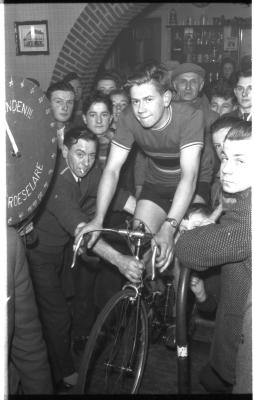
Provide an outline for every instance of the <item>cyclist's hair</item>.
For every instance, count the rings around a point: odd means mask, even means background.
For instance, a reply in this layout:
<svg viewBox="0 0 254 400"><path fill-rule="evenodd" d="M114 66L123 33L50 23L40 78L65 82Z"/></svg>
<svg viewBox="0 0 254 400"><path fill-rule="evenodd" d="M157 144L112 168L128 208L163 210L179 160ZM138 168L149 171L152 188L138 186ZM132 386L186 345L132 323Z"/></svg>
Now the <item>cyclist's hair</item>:
<svg viewBox="0 0 254 400"><path fill-rule="evenodd" d="M100 91L96 90L86 97L83 103L83 113L86 114L91 106L96 103L104 103L108 109L109 112L112 116L113 111L113 107L112 102L109 95L105 94Z"/></svg>
<svg viewBox="0 0 254 400"><path fill-rule="evenodd" d="M170 90L170 80L169 75L167 70L164 65L153 63L143 64L139 69L137 69L133 75L127 79L127 81L124 87L130 90L132 86L152 82L156 87L160 94L162 94L168 90Z"/></svg>
<svg viewBox="0 0 254 400"><path fill-rule="evenodd" d="M213 210L212 209L209 205L202 203L194 203L190 205L185 214L183 218L183 219L188 220L193 213L199 212L203 214L208 217L210 216Z"/></svg>
<svg viewBox="0 0 254 400"><path fill-rule="evenodd" d="M69 129L65 134L63 144L69 149L75 144L77 143L79 139L82 139L86 141L90 141L95 142L96 146L96 149L98 149L98 139L96 135L90 130L83 126L79 126L81 127L77 127Z"/></svg>
<svg viewBox="0 0 254 400"><path fill-rule="evenodd" d="M60 81L49 86L46 92L46 97L51 101L52 93L59 90L64 91L71 91L75 96L75 93L73 87L68 82Z"/></svg>
<svg viewBox="0 0 254 400"><path fill-rule="evenodd" d="M231 116L228 114L224 114L213 123L210 128L210 133L213 134L221 129L226 128L231 128L236 122L241 121L241 119L235 116Z"/></svg>
<svg viewBox="0 0 254 400"><path fill-rule="evenodd" d="M224 142L227 140L235 141L239 140L243 140L250 139L252 136L252 122L250 121L238 120L240 121L235 122L231 128L228 132L224 140Z"/></svg>
<svg viewBox="0 0 254 400"><path fill-rule="evenodd" d="M232 85L230 85L227 81L223 80L218 80L220 81L217 81L212 85L210 93L210 102L212 99L212 97L220 97L225 99L226 100L230 99L232 100L232 104L236 104L238 102L237 101Z"/></svg>

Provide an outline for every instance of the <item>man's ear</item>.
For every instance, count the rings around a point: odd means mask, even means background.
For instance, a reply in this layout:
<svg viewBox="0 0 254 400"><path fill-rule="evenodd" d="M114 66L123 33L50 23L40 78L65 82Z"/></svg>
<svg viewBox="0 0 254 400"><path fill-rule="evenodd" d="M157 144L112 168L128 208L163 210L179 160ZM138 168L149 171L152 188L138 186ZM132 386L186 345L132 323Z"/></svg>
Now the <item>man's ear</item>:
<svg viewBox="0 0 254 400"><path fill-rule="evenodd" d="M85 124L86 126L87 124L87 120L85 114L82 114L82 118Z"/></svg>
<svg viewBox="0 0 254 400"><path fill-rule="evenodd" d="M172 93L169 89L165 91L164 94L164 104L166 107L169 106L170 103L172 98Z"/></svg>
<svg viewBox="0 0 254 400"><path fill-rule="evenodd" d="M202 80L200 84L199 91L201 91L203 89L204 85L204 80Z"/></svg>
<svg viewBox="0 0 254 400"><path fill-rule="evenodd" d="M69 150L67 146L65 145L63 145L62 150L62 154L65 159L67 158L68 152Z"/></svg>

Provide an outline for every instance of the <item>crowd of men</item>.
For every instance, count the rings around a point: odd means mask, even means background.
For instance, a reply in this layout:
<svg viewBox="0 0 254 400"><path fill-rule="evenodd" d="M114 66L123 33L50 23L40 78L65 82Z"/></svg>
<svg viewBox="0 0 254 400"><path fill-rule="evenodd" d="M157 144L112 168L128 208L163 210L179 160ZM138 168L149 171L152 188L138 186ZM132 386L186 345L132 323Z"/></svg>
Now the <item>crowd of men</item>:
<svg viewBox="0 0 254 400"><path fill-rule="evenodd" d="M60 81L50 85L46 92L57 126L58 152L54 176L44 200L33 220L33 240L26 250L29 272L32 280L41 328L40 346L45 345L41 352L43 358L42 367L47 372L41 375L41 383L29 386L29 376L22 385L23 373L20 374L21 384L19 390L24 393L70 393L75 387L78 377L77 359L82 355L92 326L99 311L113 294L121 288L126 279L134 283L139 281L144 265L129 254L125 244L112 240L105 241L97 231L104 226L120 226L127 218L141 219L154 234L159 250L156 260L156 265L161 274L170 267L177 287L180 265L174 262L175 254L182 264L197 271L220 268L218 283L221 289L216 310L215 331L209 359L200 376L201 382L208 393L242 393L251 391L250 371L242 370L239 364L251 348L249 333L245 334L248 344L247 351L241 348L242 328L249 323L251 276L251 226L250 222L251 184L248 170L251 158L250 152L252 100L252 78L250 69L238 72L233 81L222 77L205 92L206 71L198 65L190 63L180 64L171 72L162 64L148 63L139 67L123 81L118 74L107 72L98 77L93 91L83 99L81 79L72 71ZM208 216L175 239L189 207L195 203L220 210L216 221ZM74 268L70 269L74 246L80 237L91 230L97 230L88 237L88 252L97 256L89 262L81 254ZM192 282L191 287L199 303L207 301L207 282L202 280ZM40 381L38 368L33 371ZM202 293L196 288L201 284Z"/></svg>

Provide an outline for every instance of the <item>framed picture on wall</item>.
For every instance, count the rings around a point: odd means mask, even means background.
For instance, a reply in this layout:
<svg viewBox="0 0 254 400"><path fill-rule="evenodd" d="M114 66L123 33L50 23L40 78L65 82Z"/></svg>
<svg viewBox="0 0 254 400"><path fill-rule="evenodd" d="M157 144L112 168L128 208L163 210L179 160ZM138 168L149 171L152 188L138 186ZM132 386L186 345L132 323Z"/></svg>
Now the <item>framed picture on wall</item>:
<svg viewBox="0 0 254 400"><path fill-rule="evenodd" d="M15 29L16 51L16 55L38 55L42 54L46 55L49 54L49 47L48 26L48 22L46 19L41 21L34 21L14 22Z"/></svg>

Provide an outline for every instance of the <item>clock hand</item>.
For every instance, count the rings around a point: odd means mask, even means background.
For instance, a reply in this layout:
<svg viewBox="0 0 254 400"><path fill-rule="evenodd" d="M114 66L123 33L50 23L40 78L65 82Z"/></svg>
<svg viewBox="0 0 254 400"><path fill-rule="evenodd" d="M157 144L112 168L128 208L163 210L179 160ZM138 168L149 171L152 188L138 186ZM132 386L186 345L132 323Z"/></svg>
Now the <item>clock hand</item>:
<svg viewBox="0 0 254 400"><path fill-rule="evenodd" d="M10 129L7 121L5 121L6 126L6 130L10 140L13 150L13 155L17 157L20 157L21 155L21 153L20 153L14 138L12 133Z"/></svg>

